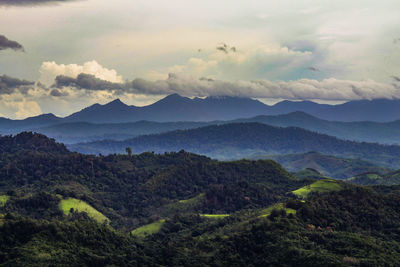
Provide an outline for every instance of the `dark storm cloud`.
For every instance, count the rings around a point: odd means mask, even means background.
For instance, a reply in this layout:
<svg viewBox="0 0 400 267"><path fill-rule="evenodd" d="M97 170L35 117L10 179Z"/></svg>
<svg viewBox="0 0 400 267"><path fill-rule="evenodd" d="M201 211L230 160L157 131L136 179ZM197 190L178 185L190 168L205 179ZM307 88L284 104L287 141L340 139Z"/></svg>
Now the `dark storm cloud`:
<svg viewBox="0 0 400 267"><path fill-rule="evenodd" d="M396 76L392 76L392 77L396 82L400 82L400 77Z"/></svg>
<svg viewBox="0 0 400 267"><path fill-rule="evenodd" d="M15 41L10 40L6 37L4 35L0 35L0 50L11 49L17 51L24 51L24 49L22 45Z"/></svg>
<svg viewBox="0 0 400 267"><path fill-rule="evenodd" d="M227 54L230 52L236 53L237 52L237 48L233 46L234 47L232 47L225 43L222 43L216 47L217 50L223 52Z"/></svg>
<svg viewBox="0 0 400 267"><path fill-rule="evenodd" d="M312 66L308 68L308 70L316 72L317 72L321 71L317 68Z"/></svg>
<svg viewBox="0 0 400 267"><path fill-rule="evenodd" d="M224 43L220 45L215 48L219 51L221 51L227 54L229 50L228 45Z"/></svg>
<svg viewBox="0 0 400 267"><path fill-rule="evenodd" d="M19 90L21 93L26 94L29 86L33 86L35 82L32 82L15 78L5 75L1 76L0 77L0 94L10 94L14 92L15 90Z"/></svg>
<svg viewBox="0 0 400 267"><path fill-rule="evenodd" d="M51 96L58 97L68 96L69 94L67 92L63 92L57 89L53 89L50 93Z"/></svg>
<svg viewBox="0 0 400 267"><path fill-rule="evenodd" d="M97 78L94 75L82 73L75 78L70 77L61 75L56 77L54 87L60 88L63 87L74 87L80 89L90 90L95 91L103 90L112 91L124 91L127 87L122 84L114 83L110 82Z"/></svg>
<svg viewBox="0 0 400 267"><path fill-rule="evenodd" d="M57 3L70 2L75 0L0 0L0 6L31 6L49 4L53 3Z"/></svg>

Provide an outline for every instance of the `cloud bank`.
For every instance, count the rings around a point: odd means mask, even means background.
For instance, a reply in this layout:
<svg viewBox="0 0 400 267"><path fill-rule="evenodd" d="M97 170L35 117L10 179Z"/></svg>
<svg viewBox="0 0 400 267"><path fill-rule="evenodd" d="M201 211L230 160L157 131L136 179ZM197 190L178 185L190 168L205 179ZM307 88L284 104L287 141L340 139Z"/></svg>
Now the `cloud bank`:
<svg viewBox="0 0 400 267"><path fill-rule="evenodd" d="M255 80L251 81L239 80L235 82L203 78L198 79L186 76L171 74L166 80L150 81L142 79L136 79L131 82L131 89L133 93L150 94L169 94L176 93L187 96L234 96L259 98L298 99L342 100L379 99L379 98L400 99L400 90L396 84L389 84L381 83L371 80L360 81L340 80L333 78L324 79L320 81L309 79L301 79L293 81L282 81L274 82L267 80Z"/></svg>
<svg viewBox="0 0 400 267"><path fill-rule="evenodd" d="M83 74L79 74L77 78L62 76L56 77L54 87L61 89L70 88L68 89L95 91L105 91L110 92L116 95L127 94L158 95L178 94L189 97L196 96L231 96L255 98L265 98L288 99L298 100L302 99L341 100L345 101L350 100L373 99L385 98L390 99L400 99L400 89L397 83L389 84L377 82L373 80L357 81L345 80L341 80L333 78L324 79L320 81L311 79L302 79L291 81L279 81L275 82L267 80L255 80L249 81L243 80L233 81L229 81L207 78L194 78L196 77L170 73L167 79L155 81L146 80L141 78L136 79L122 83L113 83L97 78L93 75Z"/></svg>
<svg viewBox="0 0 400 267"><path fill-rule="evenodd" d="M0 50L11 49L17 51L24 51L24 49L22 45L15 41L10 40L6 37L4 35L0 35Z"/></svg>

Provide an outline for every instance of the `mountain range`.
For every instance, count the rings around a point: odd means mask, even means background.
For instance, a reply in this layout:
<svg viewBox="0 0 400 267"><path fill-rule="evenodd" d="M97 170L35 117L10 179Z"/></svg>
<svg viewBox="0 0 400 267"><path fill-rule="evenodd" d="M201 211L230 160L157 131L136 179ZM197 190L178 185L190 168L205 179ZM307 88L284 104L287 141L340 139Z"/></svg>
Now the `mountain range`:
<svg viewBox="0 0 400 267"><path fill-rule="evenodd" d="M283 101L271 107L273 113L288 112L292 113L277 115L262 115L246 118L244 117L256 114L255 108L261 112L261 107L269 107L256 100L235 98L205 99L195 99L183 98L177 95L172 95L148 107L147 116L138 118L159 119L152 111L151 106L164 106L164 116L168 117L172 120L168 122L146 121L123 122L113 123L98 123L102 120L109 121L121 121L129 120L129 117L136 118L140 115L131 115L133 109L140 114L140 108L128 106L117 100L105 105L96 104L65 118L60 118L50 114L46 114L21 120L0 119L0 134L16 134L22 131L32 131L42 133L59 141L68 144L93 141L106 139L121 140L132 138L140 135L153 134L182 129L188 129L202 127L211 125L241 122L253 122L262 123L274 126L285 127L294 126L344 139L365 142L375 142L383 144L400 144L400 120L385 122L361 121L356 122L332 121L321 119L308 113L317 113L317 108L340 107L338 106L321 105L310 102L297 102ZM194 109L203 114L200 110L205 109L207 105L213 101L223 103L220 110L213 109L214 118L230 118L236 116L242 116L242 118L231 120L195 121L198 117L193 113ZM172 121L178 119L177 114L169 116L169 112L174 112L172 100L179 102L183 99L185 103L197 102L202 103L203 108L194 108L190 106L180 106L188 112L182 110L177 112L187 117L180 119L190 119L194 121ZM247 113L237 114L232 111L235 101L244 106L254 107L255 109L244 109ZM294 111L295 109L308 111ZM392 102L396 100L386 100ZM160 110L158 114L163 114ZM230 111L222 115L226 111ZM208 118L212 118L211 114Z"/></svg>
<svg viewBox="0 0 400 267"><path fill-rule="evenodd" d="M351 101L343 104L335 105L320 104L309 101L283 101L271 106L250 98L228 97L189 98L174 94L166 97L150 105L141 107L124 104L118 99L104 105L95 104L63 118L50 114L44 114L22 120L12 120L0 117L0 130L5 131L12 129L21 131L31 126L39 127L53 125L59 123L84 122L95 123L117 123L134 122L144 120L159 122L194 121L234 120L240 118L248 118L260 115L277 115L300 111L324 120L354 122L352 121L360 121L388 122L400 119L400 100L383 99Z"/></svg>
<svg viewBox="0 0 400 267"><path fill-rule="evenodd" d="M96 104L84 109L65 118L66 121L71 122L83 121L96 123L123 122L129 122L143 120L147 120L160 122L175 121L198 121L231 120L239 118L247 118L259 115L273 115L284 114L296 111L301 111L322 119L338 121L369 121L386 122L400 119L400 100L390 100L384 99L352 101L338 105L334 105L320 104L309 101L283 101L271 106L265 104L257 100L248 98L232 97L218 97L196 98L192 99L175 94L172 94L153 104L144 107L130 106L124 104L118 99L111 102L105 105Z"/></svg>
<svg viewBox="0 0 400 267"><path fill-rule="evenodd" d="M333 136L343 139L365 142L374 142L384 144L400 144L400 120L385 123L371 122L340 122L323 120L312 116L306 113L297 111L288 114L280 115L262 115L246 119L240 119L228 121L194 122L160 122L142 121L126 123L107 123L101 124L84 122L64 123L57 124L40 127L33 126L24 130L28 130L41 133L53 138L60 142L71 144L72 143L87 142L106 139L121 140L127 139L142 135L155 134L176 130L182 130L220 124L256 122L281 127L300 127L308 130ZM12 133L19 133L17 131Z"/></svg>

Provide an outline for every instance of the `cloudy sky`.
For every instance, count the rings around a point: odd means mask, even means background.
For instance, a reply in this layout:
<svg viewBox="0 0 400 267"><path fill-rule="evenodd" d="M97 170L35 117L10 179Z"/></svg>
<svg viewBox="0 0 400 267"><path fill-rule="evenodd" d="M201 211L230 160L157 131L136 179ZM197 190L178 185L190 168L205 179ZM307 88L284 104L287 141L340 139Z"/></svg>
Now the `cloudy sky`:
<svg viewBox="0 0 400 267"><path fill-rule="evenodd" d="M118 97L127 104L146 105L171 93L178 93L185 96L216 96L225 95L257 98L269 103L283 99L310 99L322 102L336 102L361 99L388 98L400 98L400 0L369 1L286 0L275 1L245 0L70 0L0 0L0 116L19 118L50 112L62 116L69 114L93 103L106 103Z"/></svg>

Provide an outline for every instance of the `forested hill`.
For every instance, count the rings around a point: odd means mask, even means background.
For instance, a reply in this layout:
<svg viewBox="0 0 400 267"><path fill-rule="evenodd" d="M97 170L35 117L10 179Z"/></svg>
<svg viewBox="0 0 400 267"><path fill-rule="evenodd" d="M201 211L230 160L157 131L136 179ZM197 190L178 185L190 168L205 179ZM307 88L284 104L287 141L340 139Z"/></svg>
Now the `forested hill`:
<svg viewBox="0 0 400 267"><path fill-rule="evenodd" d="M29 133L23 133L14 137L0 137L0 142L3 146L3 151L0 155L0 197L8 192L11 197L4 209L35 218L63 218L58 205L61 199L73 198L85 201L110 220L114 227L131 227L170 211L178 201L195 198L197 202L191 206L189 210L206 213L227 213L249 208L264 207L286 198L286 193L299 187L307 182L297 180L277 163L269 160L249 161L219 162L206 157L185 152L171 153L160 155L149 153L131 156L127 155L92 156L58 150L59 144L41 135ZM26 143L30 144L26 150L11 150L15 146L20 147ZM244 197L252 195L248 199Z"/></svg>
<svg viewBox="0 0 400 267"><path fill-rule="evenodd" d="M314 151L311 152L298 154L280 155L275 156L271 155L258 155L253 158L256 159L271 159L280 163L287 171L296 172L308 168L314 169L324 175L337 179L345 179L362 173L373 172L382 175L391 172L392 170L388 168L377 166L373 163L358 159L341 158L322 154Z"/></svg>
<svg viewBox="0 0 400 267"><path fill-rule="evenodd" d="M221 162L183 151L159 155L149 152L138 155L119 155L97 156L68 152L65 147L41 135L28 133L13 136L0 137L1 150L0 159L0 265L9 266L185 266L322 266L395 266L400 260L400 190L396 187L362 188L332 179L314 180L300 180L292 176L277 163L269 160Z"/></svg>
<svg viewBox="0 0 400 267"><path fill-rule="evenodd" d="M400 161L400 146L394 146L348 141L341 140L327 135L315 133L299 128L290 127L286 128L274 127L257 123L234 123L230 124L208 126L195 129L174 131L162 134L142 136L122 141L115 141L107 140L88 143L84 143L68 146L72 150L87 153L99 154L120 153L124 152L126 147L130 147L134 153L140 153L146 151L160 152L185 150L190 152L202 154L221 159L231 159L249 157L258 154L287 154L314 151L330 155L352 158L359 158L390 167L398 168Z"/></svg>
<svg viewBox="0 0 400 267"><path fill-rule="evenodd" d="M27 151L31 151L53 153L64 154L69 153L65 145L60 143L56 143L54 139L51 139L41 134L35 134L28 132L23 132L19 134L14 136L9 135L0 137L0 153L23 153Z"/></svg>

